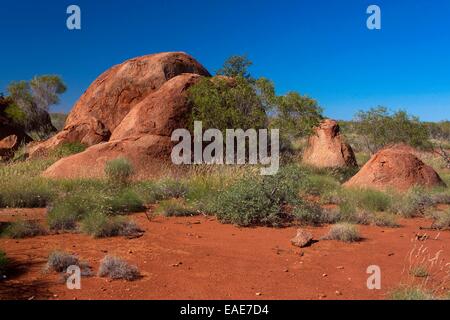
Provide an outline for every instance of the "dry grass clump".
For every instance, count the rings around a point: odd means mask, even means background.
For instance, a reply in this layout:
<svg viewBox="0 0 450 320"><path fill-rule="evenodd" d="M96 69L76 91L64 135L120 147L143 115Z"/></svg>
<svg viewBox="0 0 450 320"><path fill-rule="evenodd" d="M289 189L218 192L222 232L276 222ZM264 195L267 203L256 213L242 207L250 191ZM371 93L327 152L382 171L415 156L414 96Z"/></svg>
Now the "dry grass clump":
<svg viewBox="0 0 450 320"><path fill-rule="evenodd" d="M117 257L111 256L107 256L101 261L98 275L101 277L108 277L112 279L124 279L128 281L132 281L138 279L140 275L138 268L135 266L130 264L124 260Z"/></svg>
<svg viewBox="0 0 450 320"><path fill-rule="evenodd" d="M130 221L124 217L118 216L109 216L103 213L99 212L95 212L90 214L83 219L81 223L81 230L87 234L91 235L95 238L99 238L119 236L132 237L142 235L143 232L134 221Z"/></svg>
<svg viewBox="0 0 450 320"><path fill-rule="evenodd" d="M38 236L45 235L48 233L43 226L37 221L31 220L27 221L21 220L17 220L17 221L10 223L5 229L2 233L2 235L13 239L17 239L28 238Z"/></svg>
<svg viewBox="0 0 450 320"><path fill-rule="evenodd" d="M157 212L158 212L168 217L181 217L198 215L198 212L191 208L186 204L178 199L170 199L172 200L167 200L160 202Z"/></svg>
<svg viewBox="0 0 450 320"><path fill-rule="evenodd" d="M88 263L80 261L78 257L74 255L61 251L52 251L48 257L46 269L51 271L60 272L66 272L70 266L78 266L81 270L81 274L84 276L91 276L92 272L91 268Z"/></svg>
<svg viewBox="0 0 450 320"><path fill-rule="evenodd" d="M450 228L450 209L447 210L443 212L433 212L431 216L433 220L432 226L430 226L434 229L443 230L449 230Z"/></svg>
<svg viewBox="0 0 450 320"><path fill-rule="evenodd" d="M134 173L134 169L132 165L128 159L121 157L113 160L108 161L105 166L105 173L110 182L115 184L122 185L128 184L131 180Z"/></svg>
<svg viewBox="0 0 450 320"><path fill-rule="evenodd" d="M436 297L431 293L423 289L423 288L411 286L402 286L400 287L395 289L391 291L389 295L392 300L437 300L438 298Z"/></svg>
<svg viewBox="0 0 450 320"><path fill-rule="evenodd" d="M328 240L336 240L345 242L349 243L353 242L357 242L361 240L362 239L359 232L358 228L354 224L346 223L339 223L337 224L332 226L330 230L327 235L326 235L321 239Z"/></svg>

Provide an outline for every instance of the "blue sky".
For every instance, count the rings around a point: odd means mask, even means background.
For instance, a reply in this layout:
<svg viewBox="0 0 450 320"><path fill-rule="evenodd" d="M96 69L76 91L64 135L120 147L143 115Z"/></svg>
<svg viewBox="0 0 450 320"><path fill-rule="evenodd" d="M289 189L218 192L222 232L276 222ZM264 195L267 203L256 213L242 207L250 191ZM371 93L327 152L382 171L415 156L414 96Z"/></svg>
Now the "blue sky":
<svg viewBox="0 0 450 320"><path fill-rule="evenodd" d="M111 66L136 56L165 51L184 51L191 54L212 72L216 71L227 57L234 54L246 54L255 63L251 70L255 76L264 76L274 80L279 94L294 90L317 99L328 117L340 119L351 119L357 110L383 105L393 109L402 108L424 120L434 121L450 119L450 0L372 0L277 0L157 0L101 0L43 1L19 0L1 2L0 91L5 91L8 83L13 80L29 79L38 74L60 74L70 88L54 111L67 111L96 77ZM82 12L82 31L69 31L66 27L66 7L71 4L80 5ZM371 4L380 5L382 12L382 31L371 31L366 28L366 8Z"/></svg>

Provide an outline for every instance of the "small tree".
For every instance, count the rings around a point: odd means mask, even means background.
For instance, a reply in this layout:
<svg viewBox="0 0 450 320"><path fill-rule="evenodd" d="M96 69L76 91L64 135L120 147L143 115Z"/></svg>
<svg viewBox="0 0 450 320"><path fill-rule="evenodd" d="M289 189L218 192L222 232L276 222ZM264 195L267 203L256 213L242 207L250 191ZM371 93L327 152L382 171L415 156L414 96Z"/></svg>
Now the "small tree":
<svg viewBox="0 0 450 320"><path fill-rule="evenodd" d="M398 111L391 114L387 108L381 106L367 111L359 111L356 115L355 119L356 125L355 124L356 131L363 139L368 150L373 153L390 144L403 143L419 148L425 149L431 147L431 143L429 139L429 133L425 125L421 123L418 117L412 116L403 111Z"/></svg>
<svg viewBox="0 0 450 320"><path fill-rule="evenodd" d="M302 96L296 92L291 92L278 98L277 111L272 124L272 127L279 128L284 138L289 140L306 136L311 134L313 128L317 126L322 119L322 110L315 100L306 96Z"/></svg>
<svg viewBox="0 0 450 320"><path fill-rule="evenodd" d="M284 96L277 96L273 82L263 77L255 80L247 69L253 64L246 56L232 56L225 62L223 67L218 71L218 75L226 76L226 78L203 79L189 89L189 94L193 107L192 111L191 128L194 120L202 121L204 129L215 128L222 130L234 128L248 129L252 128L259 129L268 127L270 113L275 117L271 124L274 129L279 129L285 142L289 142L290 139L309 134L312 128L318 124L321 119L321 109L315 100L301 95L294 91Z"/></svg>
<svg viewBox="0 0 450 320"><path fill-rule="evenodd" d="M22 110L25 115L24 124L26 130L37 134L39 138L45 138L50 134L56 130L51 121L49 114L49 107L59 103L59 95L66 91L66 87L62 80L58 76L52 75L44 75L33 78L31 81L24 81L12 82L8 87L8 91L13 102L13 104Z"/></svg>
<svg viewBox="0 0 450 320"><path fill-rule="evenodd" d="M221 75L231 77L243 77L247 79L252 78L247 69L253 64L246 56L241 56L235 55L228 58L225 62L222 68L217 71L217 75Z"/></svg>
<svg viewBox="0 0 450 320"><path fill-rule="evenodd" d="M203 122L203 129L216 128L223 131L233 128L240 128L245 130L249 128L253 128L257 129L266 126L267 120L265 106L262 100L261 94L256 91L255 86L243 77L239 76L234 79L232 84L227 80L218 78L213 80L205 78L200 81L189 89L189 95L193 106L192 111L192 119L190 123L190 128L192 128L194 120Z"/></svg>

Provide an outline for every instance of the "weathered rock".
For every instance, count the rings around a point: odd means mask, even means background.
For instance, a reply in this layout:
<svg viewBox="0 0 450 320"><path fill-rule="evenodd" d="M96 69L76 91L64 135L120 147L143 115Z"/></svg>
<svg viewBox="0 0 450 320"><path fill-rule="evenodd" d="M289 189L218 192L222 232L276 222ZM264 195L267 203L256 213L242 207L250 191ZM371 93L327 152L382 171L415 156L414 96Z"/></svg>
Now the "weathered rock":
<svg viewBox="0 0 450 320"><path fill-rule="evenodd" d="M434 187L439 186L445 186L445 184L433 168L425 164L416 156L408 151L404 148L396 148L396 146L384 149L375 154L354 177L343 185L349 187L370 188L382 190L386 190L390 189L398 191L406 191L414 186Z"/></svg>
<svg viewBox="0 0 450 320"><path fill-rule="evenodd" d="M28 136L22 128L10 124L8 119L0 117L0 157L7 158L11 157L18 148L23 144L29 143L33 140Z"/></svg>
<svg viewBox="0 0 450 320"><path fill-rule="evenodd" d="M306 164L322 168L351 167L357 166L355 155L350 145L345 142L340 132L339 126L337 122L330 119L326 119L316 128L314 134L309 138L307 147L303 156L303 162Z"/></svg>
<svg viewBox="0 0 450 320"><path fill-rule="evenodd" d="M182 52L169 52L156 54L135 58L113 67L108 70L95 80L75 105L68 117L63 131L46 141L29 149L30 156L39 155L65 142L80 142L89 146L108 141L115 130L131 110L150 95L158 90L169 80L184 73L196 74L206 76L210 76L207 70L190 56Z"/></svg>
<svg viewBox="0 0 450 320"><path fill-rule="evenodd" d="M176 129L186 127L190 112L186 90L201 77L196 74L182 74L171 79L162 85L160 89L149 95L137 105L133 109L123 120L113 133L109 142L94 145L83 152L60 160L46 170L43 175L50 178L59 178L102 177L104 173L104 168L107 161L120 157L125 157L132 163L138 178L159 176L164 172L171 169L171 161L170 157L174 143L171 140L171 134Z"/></svg>
<svg viewBox="0 0 450 320"><path fill-rule="evenodd" d="M311 245L313 240L313 235L309 232L305 230L301 229L298 229L297 232L296 236L292 239L291 238L291 243L296 246L303 248Z"/></svg>

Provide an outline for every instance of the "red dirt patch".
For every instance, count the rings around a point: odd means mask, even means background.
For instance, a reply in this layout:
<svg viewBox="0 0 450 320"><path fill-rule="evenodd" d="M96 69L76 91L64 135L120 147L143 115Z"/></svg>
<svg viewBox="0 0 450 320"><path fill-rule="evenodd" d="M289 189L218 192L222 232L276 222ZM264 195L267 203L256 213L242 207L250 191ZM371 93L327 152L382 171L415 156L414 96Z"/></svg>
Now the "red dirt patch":
<svg viewBox="0 0 450 320"><path fill-rule="evenodd" d="M158 217L150 222L143 213L132 216L146 232L142 238L129 240L122 238L94 239L82 234L65 234L45 236L22 240L0 239L0 248L21 267L19 272L0 284L0 299L17 298L32 299L319 299L385 299L389 290L398 285L404 276L402 272L407 265L406 257L413 247L415 235L425 233L419 227L429 227L431 222L424 219L401 220L402 228L394 229L360 226L364 242L349 244L332 241L320 241L307 248L301 249L290 244L290 240L296 233L296 227L282 229L264 228L240 228L230 225L224 225L209 217L171 218ZM56 273L47 274L43 272L48 254L55 249L64 250L78 255L82 260L86 260L97 270L101 259L107 254L117 255L138 266L144 278L134 282L116 281L95 277L82 279L82 290L68 290ZM430 238L424 243L432 253L443 249L442 258L448 261L450 255L447 244L450 240L450 232L442 232L435 241L438 231L426 231ZM16 220L19 215L28 219L44 218L45 210L0 210L0 222ZM368 290L366 268L371 265L380 265L382 273L382 290ZM328 231L327 227L315 228L306 228L317 240Z"/></svg>

